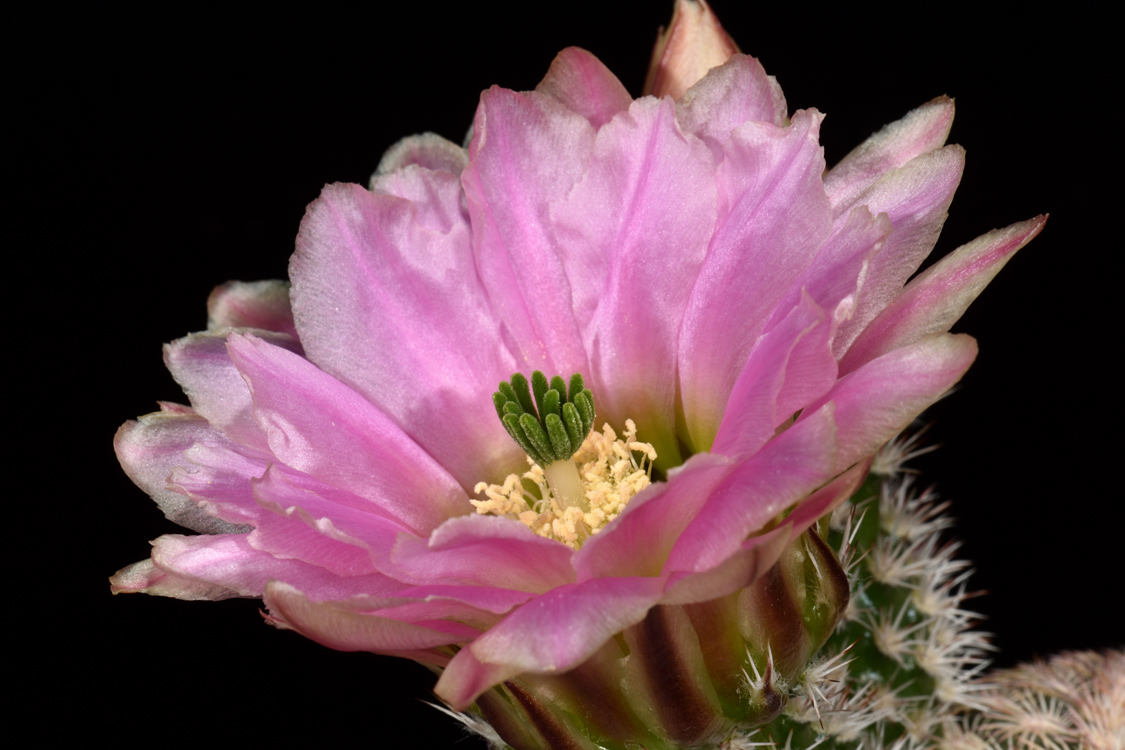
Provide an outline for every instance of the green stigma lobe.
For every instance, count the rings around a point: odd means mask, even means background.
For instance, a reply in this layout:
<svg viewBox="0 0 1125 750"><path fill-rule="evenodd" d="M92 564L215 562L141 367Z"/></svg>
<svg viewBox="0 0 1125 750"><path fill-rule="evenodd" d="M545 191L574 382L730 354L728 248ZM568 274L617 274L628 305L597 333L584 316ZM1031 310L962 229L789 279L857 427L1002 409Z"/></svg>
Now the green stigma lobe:
<svg viewBox="0 0 1125 750"><path fill-rule="evenodd" d="M549 380L541 371L533 371L530 381L520 373L515 373L509 381L501 382L492 398L499 418L513 440L539 465L545 467L555 462L571 458L593 428L595 415L592 393L584 384L582 376L576 373L570 379L569 384L558 374Z"/></svg>

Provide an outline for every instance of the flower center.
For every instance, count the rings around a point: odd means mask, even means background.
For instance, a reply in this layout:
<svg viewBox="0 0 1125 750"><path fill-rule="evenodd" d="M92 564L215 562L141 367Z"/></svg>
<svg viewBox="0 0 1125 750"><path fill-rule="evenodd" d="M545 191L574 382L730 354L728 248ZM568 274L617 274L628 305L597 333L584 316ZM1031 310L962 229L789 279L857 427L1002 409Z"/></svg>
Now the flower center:
<svg viewBox="0 0 1125 750"><path fill-rule="evenodd" d="M506 516L522 522L538 534L579 549L583 541L617 517L631 498L651 483L651 472L656 453L652 445L636 441L636 423L627 419L624 439L620 439L607 422L600 433L592 430L595 414L591 390L585 388L580 374L573 375L568 386L559 375L548 381L543 373L535 371L530 382L518 372L509 382L502 382L493 397L497 413L512 439L528 454L529 470L522 475L510 474L502 485L480 482L474 488L477 493L484 493L486 500L471 500L478 513Z"/></svg>

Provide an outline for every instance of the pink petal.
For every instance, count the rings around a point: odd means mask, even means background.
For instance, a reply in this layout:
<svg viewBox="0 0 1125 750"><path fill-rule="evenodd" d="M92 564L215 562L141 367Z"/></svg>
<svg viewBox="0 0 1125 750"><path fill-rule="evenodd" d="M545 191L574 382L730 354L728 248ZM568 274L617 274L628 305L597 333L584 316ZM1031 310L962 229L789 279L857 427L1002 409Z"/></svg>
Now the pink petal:
<svg viewBox="0 0 1125 750"><path fill-rule="evenodd" d="M156 596L163 596L191 601L217 601L241 596L238 592L210 582L181 578L157 568L149 558L120 569L110 580L112 593L143 593Z"/></svg>
<svg viewBox="0 0 1125 750"><path fill-rule="evenodd" d="M265 434L253 418L250 391L228 355L226 344L229 329L214 333L195 333L164 346L164 362L191 402L193 409L213 426L237 442L262 452L268 452ZM300 344L290 335L259 331L255 334L263 340L302 355Z"/></svg>
<svg viewBox="0 0 1125 750"><path fill-rule="evenodd" d="M789 290L765 327L767 331L776 326L805 292L823 309L835 312L834 316L838 324L851 317L864 282L871 259L879 252L892 229L890 220L886 213L875 216L864 206L858 206L849 213L845 221L836 223L832 234L824 244L811 264Z"/></svg>
<svg viewBox="0 0 1125 750"><path fill-rule="evenodd" d="M821 183L824 161L817 137L821 116L813 111L796 112L791 126L782 129L767 123L748 122L733 131L725 160L718 166L719 222L703 266L692 293L680 335L679 372L687 441L696 453L710 449L730 393L756 340L779 301L813 258L831 229L828 202Z"/></svg>
<svg viewBox="0 0 1125 750"><path fill-rule="evenodd" d="M913 110L901 119L884 127L851 152L825 175L825 188L834 209L842 209L853 204L861 193L890 170L904 165L912 159L944 145L954 116L954 102L946 96L941 96Z"/></svg>
<svg viewBox="0 0 1125 750"><path fill-rule="evenodd" d="M793 537L792 525L784 524L762 535L753 537L742 542L736 551L716 567L700 572L683 571L671 574L668 579L661 604L688 604L709 601L732 593L751 584L774 565Z"/></svg>
<svg viewBox="0 0 1125 750"><path fill-rule="evenodd" d="M864 461L856 464L802 502L797 508L784 519L783 525L792 528L791 538L795 539L818 520L832 511L855 493L866 479L871 461Z"/></svg>
<svg viewBox="0 0 1125 750"><path fill-rule="evenodd" d="M235 592L242 597L261 598L268 581L272 579L284 581L307 591L317 600L333 600L361 594L389 596L405 585L379 574L346 577L336 575L323 568L296 560L284 560L250 546L246 534L223 534L198 536L164 535L153 542L152 560L156 567L176 577L213 584Z"/></svg>
<svg viewBox="0 0 1125 750"><path fill-rule="evenodd" d="M297 335L294 325L289 296L289 282L269 279L268 281L247 282L231 281L216 287L207 300L208 318L208 330L213 331L225 328L252 328L286 334L296 339Z"/></svg>
<svg viewBox="0 0 1125 750"><path fill-rule="evenodd" d="M1040 217L1013 225L1001 230L994 230L959 248L909 282L900 295L869 324L848 351L841 363L841 372L846 374L871 360L897 348L908 345L931 335L948 331L1012 256L1040 232L1048 217Z"/></svg>
<svg viewBox="0 0 1125 750"><path fill-rule="evenodd" d="M589 170L567 199L551 209L566 274L574 291L574 310L591 361L586 375L595 394L599 424L606 420L620 429L629 417L636 421L641 439L654 444L663 466L681 464L675 437L675 389L676 339L692 283L702 263L713 227L716 196L710 154L698 140L685 138L676 125L672 102L649 99L639 100L599 131Z"/></svg>
<svg viewBox="0 0 1125 750"><path fill-rule="evenodd" d="M510 377L517 363L501 342L500 325L476 277L467 223L460 209L460 185L453 175L413 167L376 180L377 188L400 191L410 199L384 194L374 195L355 185L330 185L308 209L291 263L294 309L309 359L371 401L467 488L482 480L498 480L522 467L522 456L497 419L490 394L500 380Z"/></svg>
<svg viewBox="0 0 1125 750"><path fill-rule="evenodd" d="M143 416L136 421L125 422L115 435L114 448L123 469L135 484L150 495L168 519L180 525L202 533L236 533L247 529L209 514L188 496L169 486L169 478L175 468L187 464L183 452L197 442L223 446L233 446L229 439L208 425L205 419L194 414L164 411Z"/></svg>
<svg viewBox="0 0 1125 750"><path fill-rule="evenodd" d="M225 440L203 439L183 451L181 464L173 468L167 480L168 487L189 497L203 510L209 514L235 524L254 524L262 514L261 508L255 503L251 486L251 481L264 474L269 464L267 456L261 456Z"/></svg>
<svg viewBox="0 0 1125 750"><path fill-rule="evenodd" d="M371 180L373 190L378 178L413 165L430 170L438 170L459 175L468 162L467 151L460 146L436 134L428 132L403 138L388 149L384 154Z"/></svg>
<svg viewBox="0 0 1125 750"><path fill-rule="evenodd" d="M572 550L561 543L535 535L530 529L517 521L501 517L473 515L450 520L437 529L427 541L405 535L400 536L391 554L396 578L421 585L473 585L540 593L573 582L574 576L570 561Z"/></svg>
<svg viewBox="0 0 1125 750"><path fill-rule="evenodd" d="M353 390L300 357L251 336L232 334L228 344L232 359L249 384L254 400L254 415L267 434L272 453L289 466L373 502L416 533L425 534L445 520L472 510L467 497L453 478L381 412Z"/></svg>
<svg viewBox="0 0 1125 750"><path fill-rule="evenodd" d="M740 458L756 453L773 436L778 427L799 409L828 390L836 380L837 366L831 351L831 342L834 324L806 293L780 324L759 339L733 389L712 450L729 457Z"/></svg>
<svg viewBox="0 0 1125 750"><path fill-rule="evenodd" d="M424 626L389 618L359 613L343 602L315 602L297 588L274 580L268 586L265 593L265 601L273 616L289 627L307 637L331 648L343 651L368 651L377 653L396 654L471 640L475 634L474 629L453 621L431 622Z"/></svg>
<svg viewBox="0 0 1125 750"><path fill-rule="evenodd" d="M550 673L570 669L588 658L608 639L625 628L642 620L649 609L660 599L663 581L658 578L635 578L600 578L557 588L521 607L459 652L439 679L435 692L457 709L463 709L482 692L504 680L521 673Z"/></svg>
<svg viewBox="0 0 1125 750"><path fill-rule="evenodd" d="M734 462L718 454L697 454L681 467L670 472L669 481L651 486L632 499L622 514L597 534L589 538L575 555L573 565L580 581L609 576L658 576L679 536L705 504L715 488L734 469Z"/></svg>
<svg viewBox="0 0 1125 750"><path fill-rule="evenodd" d="M677 119L684 132L693 134L705 141L715 154L717 160L722 158L724 143L729 139L731 131L747 121L760 121L783 127L787 118L785 101L775 79L767 75L759 60L737 53L719 67L713 68L686 92L676 104Z"/></svg>
<svg viewBox="0 0 1125 750"><path fill-rule="evenodd" d="M819 409L772 440L760 451L736 467L712 493L706 504L677 540L664 567L664 573L681 571L702 572L718 566L734 554L751 533L762 528L765 523L805 497L831 477L836 463L836 428L831 407Z"/></svg>
<svg viewBox="0 0 1125 750"><path fill-rule="evenodd" d="M504 336L521 369L538 369L565 377L575 372L589 373L582 337L572 311L571 290L556 249L548 204L566 197L585 171L594 144L595 130L586 119L551 98L535 92L520 94L494 87L483 93L474 122L474 136L469 148L471 162L461 176L473 229L473 243L478 270L493 306L505 324Z"/></svg>
<svg viewBox="0 0 1125 750"><path fill-rule="evenodd" d="M977 348L975 341L966 335L940 334L883 355L839 380L832 390L804 413L798 423L822 403L835 402L839 450L836 463L836 471L841 471L871 454L906 426L957 382L975 359Z"/></svg>
<svg viewBox="0 0 1125 750"><path fill-rule="evenodd" d="M545 77L536 87L536 91L558 101L574 112L586 118L596 129L609 122L617 113L628 110L632 98L614 74L592 54L578 47L568 47L560 52L554 59Z"/></svg>
<svg viewBox="0 0 1125 750"><path fill-rule="evenodd" d="M913 159L903 167L892 170L862 193L853 205L864 205L874 214L887 212L894 230L870 263L856 310L851 319L841 324L834 347L839 359L866 325L898 295L906 281L916 270L935 245L964 167L964 152L959 146L949 146ZM836 222L844 222L842 213Z"/></svg>
<svg viewBox="0 0 1125 750"><path fill-rule="evenodd" d="M461 602L492 613L503 614L533 598L536 594L526 591L479 586L440 585L415 586L396 593L396 596L421 598L427 601L446 600Z"/></svg>

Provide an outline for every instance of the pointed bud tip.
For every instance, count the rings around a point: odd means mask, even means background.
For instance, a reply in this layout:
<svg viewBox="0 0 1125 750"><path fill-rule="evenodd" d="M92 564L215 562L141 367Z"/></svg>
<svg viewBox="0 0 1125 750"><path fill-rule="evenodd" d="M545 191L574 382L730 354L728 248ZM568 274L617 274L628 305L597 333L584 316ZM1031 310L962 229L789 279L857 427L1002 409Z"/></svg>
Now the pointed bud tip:
<svg viewBox="0 0 1125 750"><path fill-rule="evenodd" d="M722 27L717 17L705 0L676 0L672 19L668 27L659 31L642 94L659 97L670 96L677 100L712 68L722 64L733 55L739 53L738 47Z"/></svg>

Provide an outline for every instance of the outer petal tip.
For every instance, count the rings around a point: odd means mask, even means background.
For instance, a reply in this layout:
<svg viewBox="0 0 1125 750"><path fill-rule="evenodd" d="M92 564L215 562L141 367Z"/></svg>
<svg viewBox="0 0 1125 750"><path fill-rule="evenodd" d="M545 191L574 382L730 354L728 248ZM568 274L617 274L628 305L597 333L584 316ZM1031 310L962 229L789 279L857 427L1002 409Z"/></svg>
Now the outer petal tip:
<svg viewBox="0 0 1125 750"><path fill-rule="evenodd" d="M658 34L642 94L678 99L712 68L722 64L740 50L723 28L705 0L677 0L670 25Z"/></svg>

